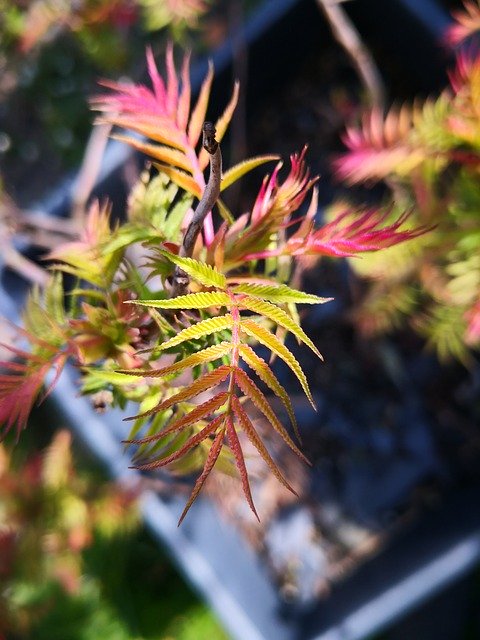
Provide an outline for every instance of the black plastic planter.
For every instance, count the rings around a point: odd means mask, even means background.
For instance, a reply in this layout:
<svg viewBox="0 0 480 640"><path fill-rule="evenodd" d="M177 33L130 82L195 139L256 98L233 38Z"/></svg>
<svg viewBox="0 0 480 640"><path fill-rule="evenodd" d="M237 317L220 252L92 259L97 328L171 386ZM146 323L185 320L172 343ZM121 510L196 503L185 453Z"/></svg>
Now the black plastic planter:
<svg viewBox="0 0 480 640"><path fill-rule="evenodd" d="M335 583L328 598L321 600L305 597L289 603L282 598L261 558L250 549L234 527L220 519L212 503L199 498L181 528L176 525L183 506L183 497L161 498L150 490L142 495L143 519L169 551L183 573L215 611L231 635L240 640L360 640L387 629L467 574L480 560L480 511L474 507L480 497L480 486L470 486L460 494L456 492L445 498L441 509L433 510L404 527L385 548L346 579ZM358 0L348 5L349 12L377 56L388 55L395 78L400 78L405 91L428 93L444 85L446 56L442 51L439 36L449 19L433 0ZM247 25L245 39L249 47L248 114L261 107L266 88L281 86L288 92L288 81L303 56L321 55L322 40L331 36L313 0L267 0ZM384 495L397 506L418 482L438 471L439 462L429 439L430 426L414 383L406 381L400 389L406 398L401 416L406 459L415 463L380 475L384 485L377 491L375 474L364 472L362 482L344 490L352 512L365 521L382 511ZM135 482L136 472L128 470L128 460L120 443L127 430L118 411L100 417L92 412L89 404L77 395L74 370L68 370L57 384L51 401L58 420L66 421L109 470L112 476L125 483ZM315 424L311 415L299 420L308 432L322 428L323 421L329 419L338 438L342 428L356 435L363 428L353 424L347 407L316 389L321 411ZM108 151L97 193L115 190L119 185L118 172L129 151L113 142ZM232 47L228 44L214 55L217 76L212 101L223 105L231 80ZM23 293L18 279L4 271L0 290L2 314L15 321ZM51 196L44 208L54 215L64 215L69 207L70 180ZM422 640L445 638L455 640L441 615L437 615L429 635L422 634ZM302 512L292 509L285 517L278 535L295 534L295 519ZM193 84L198 86L207 63L202 63L193 71ZM306 539L293 537L285 546L302 546ZM323 488L319 485L310 492L321 500ZM319 480L321 474L312 477L312 485Z"/></svg>

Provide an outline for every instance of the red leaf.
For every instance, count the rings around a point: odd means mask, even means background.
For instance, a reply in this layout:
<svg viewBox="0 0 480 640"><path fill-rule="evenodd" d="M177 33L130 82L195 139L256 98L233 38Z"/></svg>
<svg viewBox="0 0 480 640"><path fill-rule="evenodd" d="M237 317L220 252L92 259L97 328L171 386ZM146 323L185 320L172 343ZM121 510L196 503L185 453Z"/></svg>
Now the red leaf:
<svg viewBox="0 0 480 640"><path fill-rule="evenodd" d="M225 427L220 431L219 431L214 440L211 447L201 475L197 480L191 495L178 522L178 526L180 526L188 511L201 490L205 481L213 468L220 453L223 445L223 441L225 433Z"/></svg>
<svg viewBox="0 0 480 640"><path fill-rule="evenodd" d="M158 440L166 436L187 426L191 425L212 413L225 403L229 395L229 392L221 392L212 398L197 406L187 414L181 418L169 423L168 428L164 429L157 433L143 438L123 441L128 444L144 444Z"/></svg>
<svg viewBox="0 0 480 640"><path fill-rule="evenodd" d="M187 453L191 449L207 438L212 433L215 431L223 417L223 416L215 419L197 433L189 438L184 444L184 445L171 454L163 458L162 457L158 457L148 462L138 464L133 466L133 468L145 471L146 470L152 470L166 465L177 460Z"/></svg>
<svg viewBox="0 0 480 640"><path fill-rule="evenodd" d="M226 421L226 432L229 445L234 455L237 468L239 472L243 490L247 501L251 509L259 522L260 520L253 502L243 453L231 416L227 416Z"/></svg>
<svg viewBox="0 0 480 640"><path fill-rule="evenodd" d="M267 449L255 429L246 412L237 397L233 395L232 400L232 405L234 413L241 427L250 441L257 450L260 455L276 478L290 491L296 495L298 495L283 476L278 467L269 454Z"/></svg>

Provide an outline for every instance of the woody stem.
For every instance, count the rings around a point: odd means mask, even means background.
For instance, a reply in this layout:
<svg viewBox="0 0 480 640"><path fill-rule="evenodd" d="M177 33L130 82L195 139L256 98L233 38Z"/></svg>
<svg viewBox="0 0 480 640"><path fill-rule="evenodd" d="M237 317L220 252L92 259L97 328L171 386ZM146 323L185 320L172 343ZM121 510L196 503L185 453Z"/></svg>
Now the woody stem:
<svg viewBox="0 0 480 640"><path fill-rule="evenodd" d="M210 156L210 173L208 182L187 229L184 238L179 254L182 257L191 257L198 236L201 230L206 216L211 211L219 196L222 170L222 157L219 143L215 139L216 130L212 123L206 121L203 126L203 146ZM172 297L182 295L187 291L189 282L189 277L181 268L177 266L174 271L172 291Z"/></svg>

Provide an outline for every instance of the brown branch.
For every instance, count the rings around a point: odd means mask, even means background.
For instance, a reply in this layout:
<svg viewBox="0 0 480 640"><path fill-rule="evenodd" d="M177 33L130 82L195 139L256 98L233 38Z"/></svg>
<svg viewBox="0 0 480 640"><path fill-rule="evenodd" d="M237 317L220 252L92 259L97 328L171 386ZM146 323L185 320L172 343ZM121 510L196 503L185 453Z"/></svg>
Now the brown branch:
<svg viewBox="0 0 480 640"><path fill-rule="evenodd" d="M383 106L385 98L385 91L381 77L376 65L369 51L362 41L360 35L344 10L340 5L341 0L317 0L317 4L326 17L329 23L335 38L348 54L362 81L368 94L372 106Z"/></svg>
<svg viewBox="0 0 480 640"><path fill-rule="evenodd" d="M206 121L203 126L203 146L210 156L210 172L209 179L202 196L193 215L192 219L186 231L179 255L183 257L191 257L198 236L202 228L204 220L215 204L220 194L220 188L222 168L222 157L219 143L215 139L216 130L212 123ZM173 278L172 297L184 294L188 288L189 278L187 274L180 268L176 266Z"/></svg>

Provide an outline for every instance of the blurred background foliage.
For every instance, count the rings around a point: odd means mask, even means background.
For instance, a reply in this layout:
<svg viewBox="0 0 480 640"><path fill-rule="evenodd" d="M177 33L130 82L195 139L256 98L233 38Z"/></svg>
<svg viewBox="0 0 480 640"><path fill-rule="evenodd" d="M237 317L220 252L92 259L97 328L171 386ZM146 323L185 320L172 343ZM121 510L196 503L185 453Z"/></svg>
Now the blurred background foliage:
<svg viewBox="0 0 480 640"><path fill-rule="evenodd" d="M156 543L142 526L136 501L136 490L108 482L97 469L73 450L70 432L61 429L55 433L46 447L40 449L25 437L16 448L0 445L0 636L13 640L97 640L104 637L112 640L155 639L195 640L199 638L223 640L227 637L205 605L199 602L161 553Z"/></svg>
<svg viewBox="0 0 480 640"><path fill-rule="evenodd" d="M73 448L70 434L66 430L51 434L43 411L32 420L41 422L15 446L8 441L0 446L0 636L13 640L67 640L128 639L223 640L227 637L207 607L200 603L141 524L135 491L112 483ZM74 169L81 162L93 119L87 100L98 90L97 78L121 76L138 79L144 71L145 46L149 43L160 53L170 39L196 51L206 51L223 35L221 12L213 13L211 0L0 0L0 170L3 188L21 207L46 193L69 168Z"/></svg>
<svg viewBox="0 0 480 640"><path fill-rule="evenodd" d="M225 28L222 11L210 0L24 0L0 0L0 169L6 190L21 207L43 195L48 184L52 188L68 168L72 169L80 163L91 129L93 118L87 101L98 89L98 77L127 77L137 81L144 71L144 54L147 43L158 53L163 51L169 39L195 51L205 51L222 39Z"/></svg>

